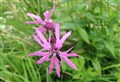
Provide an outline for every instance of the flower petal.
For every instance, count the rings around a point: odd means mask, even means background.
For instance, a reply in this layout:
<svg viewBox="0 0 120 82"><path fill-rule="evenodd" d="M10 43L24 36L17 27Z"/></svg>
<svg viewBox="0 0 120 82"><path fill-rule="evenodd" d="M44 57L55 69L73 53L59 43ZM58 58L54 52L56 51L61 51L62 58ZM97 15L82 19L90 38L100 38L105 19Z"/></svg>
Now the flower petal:
<svg viewBox="0 0 120 82"><path fill-rule="evenodd" d="M35 63L40 64L43 62L47 60L48 56L47 54L47 56L43 56L43 57Z"/></svg>
<svg viewBox="0 0 120 82"><path fill-rule="evenodd" d="M62 56L67 64L72 68L76 70L77 70L77 68L67 57L63 56Z"/></svg>
<svg viewBox="0 0 120 82"><path fill-rule="evenodd" d="M56 72L58 77L60 77L60 68L59 63L56 57L55 64Z"/></svg>
<svg viewBox="0 0 120 82"><path fill-rule="evenodd" d="M72 56L76 57L79 56L75 53L70 53L68 54L64 52L61 53L60 51L60 55L61 54L68 57L72 57Z"/></svg>
<svg viewBox="0 0 120 82"><path fill-rule="evenodd" d="M51 34L50 32L48 40L48 41L50 45L51 38Z"/></svg>
<svg viewBox="0 0 120 82"><path fill-rule="evenodd" d="M50 45L45 38L41 32L37 29L36 30L36 31L38 35L44 44L50 48Z"/></svg>
<svg viewBox="0 0 120 82"><path fill-rule="evenodd" d="M71 48L70 48L66 51L64 52L66 53L70 52L73 48L72 46Z"/></svg>
<svg viewBox="0 0 120 82"><path fill-rule="evenodd" d="M39 22L37 21L29 21L25 22L25 24L39 24Z"/></svg>
<svg viewBox="0 0 120 82"><path fill-rule="evenodd" d="M56 4L54 4L54 5L50 12L50 16L52 14L56 7Z"/></svg>
<svg viewBox="0 0 120 82"><path fill-rule="evenodd" d="M64 42L67 38L68 37L71 35L71 31L70 31L64 35L59 42L58 48L59 47L60 49L60 47Z"/></svg>
<svg viewBox="0 0 120 82"><path fill-rule="evenodd" d="M44 56L48 54L49 54L49 52L45 52L37 51L39 52L34 52L29 54L29 56Z"/></svg>
<svg viewBox="0 0 120 82"><path fill-rule="evenodd" d="M44 21L51 23L53 22L52 19L49 19Z"/></svg>
<svg viewBox="0 0 120 82"><path fill-rule="evenodd" d="M46 11L44 12L45 20L49 20L50 19L50 15L49 11Z"/></svg>
<svg viewBox="0 0 120 82"><path fill-rule="evenodd" d="M34 35L33 36L37 43L41 45L43 48L47 48L47 46L42 43L41 42L39 38L37 37L39 36Z"/></svg>
<svg viewBox="0 0 120 82"><path fill-rule="evenodd" d="M27 13L26 15L30 17L34 18L40 21L42 21L41 17L37 15L35 15L31 13Z"/></svg>
<svg viewBox="0 0 120 82"><path fill-rule="evenodd" d="M33 21L27 22L25 23L30 24L43 24L43 21L40 16L32 14L33 13L27 13L26 15L28 16L36 19L36 21L31 22Z"/></svg>
<svg viewBox="0 0 120 82"><path fill-rule="evenodd" d="M49 73L51 73L54 67L55 59L55 57L51 58L49 69Z"/></svg>
<svg viewBox="0 0 120 82"><path fill-rule="evenodd" d="M40 31L45 34L46 32L46 28L45 30L44 26L41 26L37 29Z"/></svg>
<svg viewBox="0 0 120 82"><path fill-rule="evenodd" d="M56 42L56 46L58 46L58 43L60 39L60 34L59 30L60 32L59 27L59 23L56 23L55 26L55 30Z"/></svg>
<svg viewBox="0 0 120 82"><path fill-rule="evenodd" d="M68 56L67 57L75 56L75 57L79 56L75 53L70 53L66 55Z"/></svg>

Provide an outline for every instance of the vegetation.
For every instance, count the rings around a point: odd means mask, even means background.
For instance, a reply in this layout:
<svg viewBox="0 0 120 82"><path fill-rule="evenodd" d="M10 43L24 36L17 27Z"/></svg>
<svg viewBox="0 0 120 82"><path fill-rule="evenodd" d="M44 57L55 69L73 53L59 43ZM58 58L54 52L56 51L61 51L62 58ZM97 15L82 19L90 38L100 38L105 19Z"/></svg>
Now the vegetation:
<svg viewBox="0 0 120 82"><path fill-rule="evenodd" d="M0 1L1 8L0 21L1 22L0 27L0 82L120 82L120 0L59 0L60 2L56 1L31 0L3 0L5 1ZM74 64L78 67L78 70L74 70L68 66L67 65L67 64L63 62L62 69L63 71L60 78L58 78L55 72L54 70L51 74L48 74L48 68L49 62L45 62L39 65L38 66L35 62L40 58L38 57L29 57L28 54L35 51L40 50L41 48L33 39L33 37L31 37L32 34L35 30L31 27L37 27L40 25L26 25L25 22L32 19L26 16L26 13L29 12L40 15L43 19L44 18L43 13L44 11L49 10L52 8L54 2L58 5L57 6L53 14L52 13L52 18L54 22L59 22L60 24L60 28L63 34L68 31L72 30L72 35L68 38L64 45L63 50L64 51L73 46L74 47L72 51L78 54L84 58L70 58Z"/></svg>

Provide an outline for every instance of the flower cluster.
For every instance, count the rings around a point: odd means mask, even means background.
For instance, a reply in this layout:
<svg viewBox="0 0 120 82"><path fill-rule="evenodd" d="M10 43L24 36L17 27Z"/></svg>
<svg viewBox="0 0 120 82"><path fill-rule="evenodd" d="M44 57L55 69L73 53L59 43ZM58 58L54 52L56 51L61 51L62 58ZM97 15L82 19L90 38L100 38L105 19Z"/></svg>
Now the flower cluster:
<svg viewBox="0 0 120 82"><path fill-rule="evenodd" d="M62 64L62 60L63 60L72 68L76 70L77 68L70 60L68 57L76 56L74 57L79 56L75 53L69 53L70 51L73 47L72 47L66 51L62 52L61 49L63 46L63 44L67 38L71 35L71 31L67 32L61 39L60 36L60 27L59 23L54 23L50 18L50 17L56 6L55 4L49 13L49 11L44 12L45 19L43 21L40 16L29 13L27 13L27 16L35 18L35 20L33 21L29 21L25 23L28 24L41 24L41 26L40 27L35 29L35 34L33 34L33 36L35 40L42 48L40 51L34 52L29 54L29 56L42 56L41 59L40 58L37 62L37 64L40 64L45 61L50 61L49 69L49 73L51 73L54 68L56 69L57 76L60 77L60 69ZM47 36L49 36L46 40L45 34L47 34L46 31L50 31L50 34Z"/></svg>

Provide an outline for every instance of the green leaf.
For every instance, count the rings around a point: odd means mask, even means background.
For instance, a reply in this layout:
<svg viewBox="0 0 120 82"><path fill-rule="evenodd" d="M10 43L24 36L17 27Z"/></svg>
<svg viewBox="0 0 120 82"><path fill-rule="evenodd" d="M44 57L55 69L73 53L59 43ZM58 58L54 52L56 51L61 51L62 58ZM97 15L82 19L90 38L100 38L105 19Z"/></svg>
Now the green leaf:
<svg viewBox="0 0 120 82"><path fill-rule="evenodd" d="M116 64L108 66L107 66L102 69L102 70L106 70L112 68L118 68L116 67L120 68L120 64Z"/></svg>
<svg viewBox="0 0 120 82"><path fill-rule="evenodd" d="M117 72L116 76L118 80L116 81L119 82L120 82L120 72Z"/></svg>
<svg viewBox="0 0 120 82"><path fill-rule="evenodd" d="M80 35L84 41L88 43L89 45L90 41L89 43L89 38L87 33L83 28L79 28L79 30L78 30Z"/></svg>
<svg viewBox="0 0 120 82"><path fill-rule="evenodd" d="M84 58L77 58L79 59L74 59L74 63L77 67L77 69L78 70L74 71L73 79L78 79L80 77L81 73L84 69L85 62Z"/></svg>
<svg viewBox="0 0 120 82"><path fill-rule="evenodd" d="M94 16L95 15L93 15L89 12L88 12L85 14L88 19L95 23L98 23L95 21L97 21Z"/></svg>
<svg viewBox="0 0 120 82"><path fill-rule="evenodd" d="M108 42L104 41L105 47L110 51L113 56L115 56L114 49L114 47L112 43L110 42Z"/></svg>
<svg viewBox="0 0 120 82"><path fill-rule="evenodd" d="M96 73L97 71L100 76L101 74L101 66L99 61L98 58L93 58L95 59L91 59L93 65L96 71Z"/></svg>

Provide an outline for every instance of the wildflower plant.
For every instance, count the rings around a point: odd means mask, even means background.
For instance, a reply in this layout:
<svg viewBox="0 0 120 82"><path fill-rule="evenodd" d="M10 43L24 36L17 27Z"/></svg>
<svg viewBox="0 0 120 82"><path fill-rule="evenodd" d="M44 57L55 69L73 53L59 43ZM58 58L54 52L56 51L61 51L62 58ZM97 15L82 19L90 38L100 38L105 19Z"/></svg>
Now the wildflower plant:
<svg viewBox="0 0 120 82"><path fill-rule="evenodd" d="M43 21L42 18L40 16L32 14L33 13L27 13L26 15L30 17L36 19L33 21L28 21L24 23L26 24L41 24L41 26L37 28L42 32L46 32L46 30L52 30L53 32L54 28L54 24L52 20L51 18L50 20L50 17L54 10L56 6L55 4L52 9L50 10L52 11L45 11L44 14L45 19Z"/></svg>
<svg viewBox="0 0 120 82"><path fill-rule="evenodd" d="M33 13L27 13L27 17L28 16L32 17L36 19L35 21L29 21L24 23L29 24L41 24L41 26L40 27L35 29L35 33L33 34L34 40L43 48L39 51L37 51L29 54L29 56L41 56L41 58L35 63L40 64L45 61L50 61L49 69L49 73L51 73L54 68L56 69L56 73L59 78L60 76L60 72L62 64L63 59L71 68L72 68L76 70L77 70L76 64L75 66L68 57L77 57L79 56L75 53L69 53L70 51L73 47L72 47L66 51L61 51L61 49L63 46L63 44L67 38L71 35L71 31L67 32L61 39L60 36L60 27L59 23L54 23L50 17L56 6L55 4L50 12L48 11L44 12L45 19L43 20L45 21L42 20L40 16L32 14ZM47 38L44 36L46 35L48 34L49 37ZM45 32L48 31L49 31L49 34Z"/></svg>

